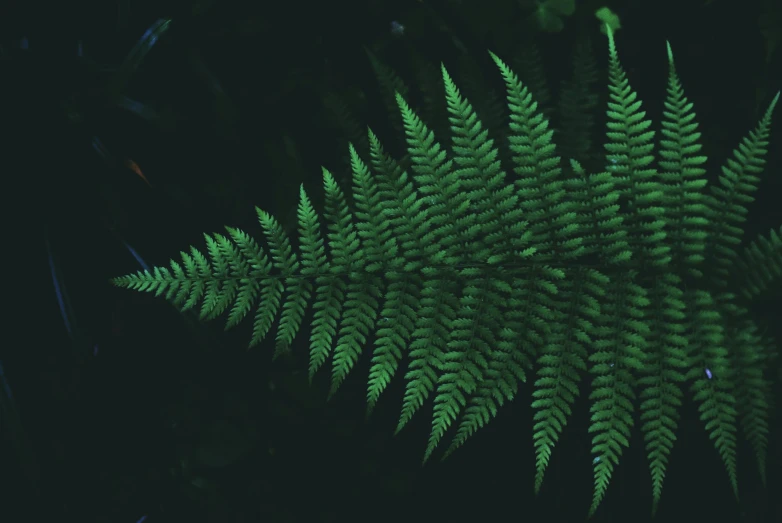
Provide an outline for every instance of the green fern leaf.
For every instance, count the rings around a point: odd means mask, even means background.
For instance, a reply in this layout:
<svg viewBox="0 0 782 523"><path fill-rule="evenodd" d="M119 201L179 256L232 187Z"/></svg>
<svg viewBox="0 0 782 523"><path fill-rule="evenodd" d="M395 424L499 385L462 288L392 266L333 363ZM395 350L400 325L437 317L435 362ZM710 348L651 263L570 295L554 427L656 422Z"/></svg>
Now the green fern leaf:
<svg viewBox="0 0 782 523"><path fill-rule="evenodd" d="M707 181L703 178L706 170L701 167L706 161L706 157L698 154L702 148L692 103L687 100L675 69L673 55L670 44L666 43L669 65L668 96L665 100L659 153L661 157L659 164L661 168L659 175L663 184L665 195L666 242L671 248L671 255L675 258L674 263L686 266L689 274L697 278L704 275L698 267L704 260L705 240L707 236L708 210L702 191Z"/></svg>
<svg viewBox="0 0 782 523"><path fill-rule="evenodd" d="M702 291L693 291L689 297L690 309L695 311L690 328L693 334L690 339L689 351L690 369L685 378L692 383L691 390L694 399L699 405L700 417L725 465L734 494L738 498L736 451L736 419L735 398L733 394L733 372L728 361L728 352L725 346L725 335L719 312L716 308L716 302L709 293Z"/></svg>
<svg viewBox="0 0 782 523"><path fill-rule="evenodd" d="M736 397L742 428L755 454L758 468L763 485L766 486L766 461L769 429L768 420L770 416L770 407L766 399L770 394L770 382L762 376L765 369L762 356L763 352L762 339L757 333L757 328L752 321L747 321L738 329L732 333L733 346L737 349L732 360L732 366L736 373L737 390Z"/></svg>
<svg viewBox="0 0 782 523"><path fill-rule="evenodd" d="M762 236L745 248L742 254L736 261L738 268L738 273L742 283L738 286L746 299L751 300L763 294L771 294L775 289L778 293L782 282L782 226L778 232L772 229L768 237Z"/></svg>
<svg viewBox="0 0 782 523"><path fill-rule="evenodd" d="M644 309L650 303L643 288L629 282L633 279L630 273L626 282L616 281L608 295L611 301L604 305L601 319L600 338L593 343L593 351L589 358L593 376L590 398L593 402L590 410L592 414L589 432L593 434L592 445L594 480L593 500L589 510L589 518L593 515L605 495L614 467L618 463L623 447L629 447L630 432L633 424L635 374L643 368L644 353L649 329L647 324L640 319L644 317ZM627 311L626 315L619 314L620 310Z"/></svg>
<svg viewBox="0 0 782 523"><path fill-rule="evenodd" d="M736 261L736 246L741 243L742 228L747 212L746 205L754 199L749 195L756 190L759 179L756 175L761 172L765 163L772 113L781 95L777 93L760 122L733 152L733 158L728 159L718 180L722 187L710 186L709 202L712 214L710 218L715 227L711 234L707 250L707 257L714 257L716 267L710 275L713 282L722 288L726 287L730 278L731 269Z"/></svg>
<svg viewBox="0 0 782 523"><path fill-rule="evenodd" d="M559 114L558 141L563 157L576 160L583 163L596 159L591 157L595 153L592 139L595 123L594 110L597 106L598 98L593 89L598 80L598 71L596 62L591 51L591 45L589 39L585 38L579 40L576 44L573 59L573 76L571 80L562 84L558 109Z"/></svg>
<svg viewBox="0 0 782 523"><path fill-rule="evenodd" d="M782 242L775 230L738 253L744 216L764 160L773 110L779 95L724 168L718 186L707 191L693 106L684 95L668 45L669 77L656 165L654 133L621 65L609 27L609 99L605 171L590 173L574 158L563 168L548 121L528 89L502 60L490 54L504 81L509 111L508 144L497 142L443 65L441 71L452 148L444 149L442 140L407 103L393 75L376 66L400 116L407 146L406 159L393 160L370 129L367 160L352 144L348 146L353 196L351 206L332 174L324 167L325 208L320 215L301 186L297 210L298 249L273 215L256 209L265 238L262 246L243 231L229 227L226 234L205 235L206 254L193 247L166 266L113 279L115 285L166 297L181 309L197 309L204 320L227 315L227 329L240 323L255 306L251 346L260 343L276 325L275 356L290 349L311 303L309 378L331 359L331 397L338 391L373 338L367 393L368 415L394 378L406 382L397 431L402 429L431 397L434 406L424 462L431 458L449 431L456 431L443 457L449 456L496 416L504 404L515 399L531 374L536 375L531 390L534 413L535 491L539 491L554 448L568 421L585 374L591 377L590 405L594 485L590 516L597 511L630 438L637 408L652 479L652 511L659 505L685 393L691 395L737 496L737 424L750 444L765 482L772 386L765 373L776 354L770 339L761 333L750 315L749 300L776 287L782 278ZM510 157L516 180L509 180L500 160ZM708 258L719 261L715 271L708 268ZM727 274L739 270L742 276L730 281ZM404 377L395 378L405 363Z"/></svg>

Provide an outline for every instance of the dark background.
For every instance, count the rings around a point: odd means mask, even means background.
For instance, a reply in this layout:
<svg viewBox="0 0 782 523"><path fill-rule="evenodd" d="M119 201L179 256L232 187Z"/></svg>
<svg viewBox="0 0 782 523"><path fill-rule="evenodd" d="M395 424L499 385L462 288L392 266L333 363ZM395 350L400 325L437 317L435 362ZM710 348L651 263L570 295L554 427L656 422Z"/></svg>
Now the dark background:
<svg viewBox="0 0 782 523"><path fill-rule="evenodd" d="M271 362L272 341L248 351L249 322L224 334L220 321L191 327L165 301L110 287L107 279L139 269L123 241L154 266L228 224L260 236L253 204L287 220L302 182L317 203L321 190L321 164L343 181L346 139L325 117L323 92L363 101L358 116L390 144L395 139L363 48L368 47L403 74L409 70L409 49L445 63L459 84L454 37L475 53L491 47L504 57L501 42L530 36L541 49L553 90L569 74L570 54L578 28L592 31L600 67L605 65L605 43L590 12L601 5L585 1L560 34L540 34L526 21L527 11L513 4L513 17L493 21L490 10L508 8L508 2L384 1L304 3L176 2L4 2L0 10L0 126L3 130L0 204L3 214L3 335L0 356L19 417L0 418L0 509L4 523L40 520L99 522L138 521L259 521L456 520L583 521L590 503L592 482L586 397L580 398L549 466L540 497L533 496L534 458L528 390L448 460L419 466L429 429L428 406L394 439L403 386L397 377L370 420L364 423L366 355L332 401L325 404L326 368L311 390L306 385L306 340L300 334L293 358ZM664 40L671 41L686 94L695 104L713 181L723 160L752 127L782 83L782 57L779 50L767 64L759 22L764 2L636 1L608 3L623 19L616 39L622 61L651 118L658 119L667 76ZM657 521L773 522L782 518L782 506L768 492L782 492L779 415L772 420L766 491L761 486L750 448L742 441L739 448L740 502L734 500L725 471L690 401L686 403L667 474ZM594 521L648 521L652 490L638 426L630 449L626 451ZM782 224L782 135L777 107L767 166L746 228L748 239ZM172 18L170 28L149 51L121 93L156 110L153 122L116 106L116 93L105 86L146 29L159 18ZM254 446L229 465L183 472L180 460L202 448L216 425L252 429ZM58 307L49 264L50 257L72 302L74 335L69 338ZM780 335L780 298L772 295L755 310ZM97 135L112 155L101 158L90 144ZM126 158L139 164L151 187L125 166ZM393 20L406 26L403 36L391 32ZM196 477L209 482L203 489L192 487Z"/></svg>

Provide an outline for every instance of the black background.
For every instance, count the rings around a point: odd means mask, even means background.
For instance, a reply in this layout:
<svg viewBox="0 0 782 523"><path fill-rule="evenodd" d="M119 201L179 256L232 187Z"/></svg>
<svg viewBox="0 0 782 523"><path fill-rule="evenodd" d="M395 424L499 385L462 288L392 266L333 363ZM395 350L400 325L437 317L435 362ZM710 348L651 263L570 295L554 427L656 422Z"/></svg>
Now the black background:
<svg viewBox="0 0 782 523"><path fill-rule="evenodd" d="M398 377L367 424L363 422L366 355L329 405L324 404L327 368L312 391L304 392L293 370L306 368L306 341L300 336L294 361L271 361L271 341L247 352L248 324L224 334L220 322L203 325L194 333L164 301L112 288L107 279L139 269L108 223L151 264L161 264L191 244L202 245L201 233L232 225L260 235L253 204L285 218L302 182L315 200L321 189L321 164L340 174L346 141L324 122L318 89L366 93L365 119L382 138L393 139L362 45L382 49L382 58L403 69L410 45L451 67L457 52L445 33L426 17L434 10L470 49L492 48L498 33L530 31L522 16L480 32L453 4L411 1L273 3L105 2L5 2L0 12L2 167L3 338L0 353L26 434L21 448L9 429L0 449L2 521L137 521L225 521L452 520L583 521L590 503L592 482L587 400L582 396L551 460L540 497L533 496L534 459L528 389L448 460L419 465L429 430L428 405L393 439L403 388ZM710 163L710 179L782 85L780 53L767 65L758 24L760 2L640 1L611 4L623 19L616 41L630 80L654 120L660 114L667 73L664 40L670 40L686 92L695 105ZM779 522L782 506L769 492L782 492L779 415L772 420L766 491L761 486L750 448L742 441L739 448L740 502L735 501L719 457L688 400L668 469L658 521ZM189 499L168 469L176 466L176 451L222 413L227 402L240 402L259 432L258 447L240 463L210 474L216 486L211 495ZM652 486L637 426L630 449L626 451L594 521L648 521ZM129 83L127 95L165 111L166 121L149 124L113 106L104 88L108 75L93 63L118 65L147 28L161 16L174 20ZM748 239L782 224L782 135L777 108L767 165L746 229ZM569 25L560 35L536 35L553 86L567 73L574 34ZM80 337L68 339L52 287L45 233L75 311ZM102 160L89 145L97 135L118 158L133 158L151 182L151 189L129 170ZM773 296L758 304L755 311L780 335L780 298ZM231 108L221 105L208 81L193 65L194 55L221 84ZM291 140L299 148L299 167L286 169L274 160ZM426 31L391 34L390 22L424 18ZM572 21L592 27L601 65L605 64L604 42L588 14ZM66 101L79 109L81 122L70 121L61 108ZM87 60L76 56L80 40ZM171 419L196 410L186 421ZM17 48L25 36L30 48Z"/></svg>

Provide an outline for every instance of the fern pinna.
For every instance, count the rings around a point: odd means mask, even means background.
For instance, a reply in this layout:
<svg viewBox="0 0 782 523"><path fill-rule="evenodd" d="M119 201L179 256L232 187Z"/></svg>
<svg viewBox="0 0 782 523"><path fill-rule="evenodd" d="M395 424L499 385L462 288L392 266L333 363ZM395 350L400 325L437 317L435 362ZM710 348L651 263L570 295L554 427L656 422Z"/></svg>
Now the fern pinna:
<svg viewBox="0 0 782 523"><path fill-rule="evenodd" d="M397 92L411 166L410 173L386 153L377 136L369 131L370 158L364 159L350 146L354 203L351 207L331 173L324 168L325 211L319 215L302 186L298 208L298 249L272 214L256 209L267 242L264 247L243 231L228 227L227 234L206 234L206 254L193 247L170 265L113 279L114 285L162 295L184 309L199 307L202 318L215 318L227 311L227 327L235 326L255 307L251 347L265 338L276 322L276 352L288 350L311 303L314 311L310 337L309 377L330 360L333 395L354 366L369 340L374 340L367 389L368 410L372 409L392 379L405 379L406 385L397 431L402 429L431 396L434 404L431 434L423 456L427 461L450 428L456 431L444 454L448 456L519 394L519 384L531 379L537 490L585 378L589 377L594 487L591 515L604 497L613 471L628 443L638 409L653 483L653 511L658 504L685 392L691 394L737 494L736 445L739 426L754 449L761 475L765 471L770 382L764 375L773 347L748 312L749 300L782 280L782 241L775 231L737 253L746 209L762 168L775 98L756 128L744 139L723 168L717 185L707 188L693 107L684 95L669 48L668 90L659 142L619 62L612 34L608 29L610 68L606 170L589 174L575 159L565 164L558 156L549 125L527 88L499 57L492 55L506 86L510 122L508 134L515 180L508 182L494 142L443 66L442 73L453 143L447 149ZM403 364L408 367L402 378L394 378Z"/></svg>

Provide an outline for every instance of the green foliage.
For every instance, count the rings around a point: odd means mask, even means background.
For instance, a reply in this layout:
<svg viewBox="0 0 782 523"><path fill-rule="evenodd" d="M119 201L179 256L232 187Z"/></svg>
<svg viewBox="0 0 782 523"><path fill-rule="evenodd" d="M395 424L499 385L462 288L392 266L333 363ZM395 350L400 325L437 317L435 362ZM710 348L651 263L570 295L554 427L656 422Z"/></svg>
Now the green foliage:
<svg viewBox="0 0 782 523"><path fill-rule="evenodd" d="M276 323L276 354L289 350L310 305L314 313L309 335L309 378L331 360L331 396L337 391L365 349L371 345L366 401L370 412L393 379L406 381L397 432L404 427L431 396L434 404L431 431L423 461L430 459L449 430L454 434L443 456L450 455L519 394L519 386L530 378L534 413L533 445L536 456L535 490L540 488L551 455L588 377L594 477L593 514L603 499L636 419L640 421L652 479L653 511L658 505L686 389L690 393L738 496L736 450L739 426L754 450L761 475L765 476L770 383L764 374L774 351L748 312L748 301L782 282L782 242L775 231L737 252L748 204L762 168L776 97L755 129L741 143L724 166L717 185L707 188L693 104L686 99L668 46L669 78L659 140L624 72L609 28L609 93L605 170L588 174L577 160L562 163L547 120L527 87L501 59L491 54L506 87L508 156L516 177L507 180L499 148L444 66L440 66L452 143L447 147L408 104L397 86L393 98L408 148L404 164L390 157L370 129L366 159L350 144L353 205L324 167L325 209L318 214L302 186L299 193L297 246L272 215L256 208L266 246L236 228L206 236L207 255L193 247L168 265L114 279L114 285L164 296L182 309L199 308L203 319L227 314L227 327L234 327L255 308L251 346L260 343ZM377 73L389 78L387 85L404 85L377 61ZM592 103L583 91L571 95L580 105Z"/></svg>
<svg viewBox="0 0 782 523"><path fill-rule="evenodd" d="M614 13L609 7L601 7L595 11L595 15L601 22L601 30L605 35L607 31L606 26L613 32L615 32L622 27L619 16Z"/></svg>
<svg viewBox="0 0 782 523"><path fill-rule="evenodd" d="M534 2L528 2L533 5L534 11L533 18L539 28L544 32L555 33L561 32L564 27L564 22L563 17L570 16L575 12L576 6L575 0L545 0L541 1L537 0ZM522 6L526 3L522 1Z"/></svg>
<svg viewBox="0 0 782 523"><path fill-rule="evenodd" d="M595 110L598 104L598 97L594 88L598 81L598 70L596 62L592 54L591 42L587 39L577 41L573 57L573 75L570 80L561 84L558 108L559 123L557 136L558 148L562 157L576 160L583 164L591 164L600 157L599 151L595 151L593 140L595 125ZM540 103L540 98L535 95L535 99Z"/></svg>

